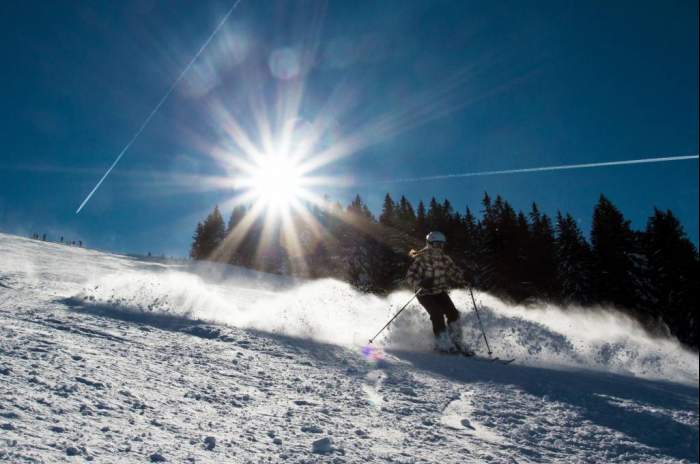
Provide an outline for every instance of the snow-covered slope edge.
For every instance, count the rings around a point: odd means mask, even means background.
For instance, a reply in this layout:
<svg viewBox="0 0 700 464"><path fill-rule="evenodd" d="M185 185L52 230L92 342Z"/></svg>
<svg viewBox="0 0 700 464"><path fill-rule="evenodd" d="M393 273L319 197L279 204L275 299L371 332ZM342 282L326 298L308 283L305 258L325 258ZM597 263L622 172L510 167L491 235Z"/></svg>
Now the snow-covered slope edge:
<svg viewBox="0 0 700 464"><path fill-rule="evenodd" d="M391 314L387 303L402 304L408 295L400 292L387 300L359 295L338 282L324 281L302 284L236 269L170 266L0 235L0 458L13 462L70 462L88 459L98 462L146 462L162 456L172 462L303 462L652 462L695 462L698 458L697 356L680 350L670 341L653 341L616 316L601 315L602 322L576 314L560 315L554 307L535 312L507 307L485 295L480 296L487 308L484 318L494 345L505 351L531 353L524 365L499 366L420 352L430 338L422 312L413 307L383 342L391 354L378 363L368 362L357 349ZM634 352L626 370L634 375L551 368L550 363L621 371L622 353ZM665 365L666 373L648 361L656 349L657 357L681 353ZM575 340L567 324L582 326L589 335ZM465 317L465 335L472 336L473 322ZM457 292L454 299L465 309L466 295ZM682 384L650 380L663 375ZM608 350L600 349L601 339L613 342ZM636 365L653 365L649 373ZM201 319L229 324L204 324Z"/></svg>

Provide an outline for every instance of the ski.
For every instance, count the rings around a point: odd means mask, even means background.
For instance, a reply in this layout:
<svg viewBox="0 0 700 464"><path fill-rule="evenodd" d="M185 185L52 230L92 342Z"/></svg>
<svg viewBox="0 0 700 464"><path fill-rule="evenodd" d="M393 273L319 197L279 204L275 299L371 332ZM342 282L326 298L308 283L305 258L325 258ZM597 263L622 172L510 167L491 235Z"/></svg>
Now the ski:
<svg viewBox="0 0 700 464"><path fill-rule="evenodd" d="M478 361L487 362L499 363L503 365L507 365L513 363L515 360L515 358L484 357L475 354L471 354L460 351L451 352L443 351L435 351L439 354L444 355L456 356L460 356Z"/></svg>
<svg viewBox="0 0 700 464"><path fill-rule="evenodd" d="M491 359L495 362L498 362L504 365L506 365L510 364L515 361L515 358L511 358L503 359L497 357Z"/></svg>
<svg viewBox="0 0 700 464"><path fill-rule="evenodd" d="M470 351L466 352L460 349L456 354L460 354L465 357L469 358L473 358L477 360L481 360L491 362L497 362L506 365L511 363L515 361L515 358L510 358L502 359L498 357L493 357L489 356L488 358L477 356L475 352Z"/></svg>
<svg viewBox="0 0 700 464"><path fill-rule="evenodd" d="M495 363L499 363L503 365L508 365L515 361L515 358L510 358L504 359L497 357L492 357L488 358L474 355L470 356L465 354L463 354L464 357L472 359L479 361Z"/></svg>

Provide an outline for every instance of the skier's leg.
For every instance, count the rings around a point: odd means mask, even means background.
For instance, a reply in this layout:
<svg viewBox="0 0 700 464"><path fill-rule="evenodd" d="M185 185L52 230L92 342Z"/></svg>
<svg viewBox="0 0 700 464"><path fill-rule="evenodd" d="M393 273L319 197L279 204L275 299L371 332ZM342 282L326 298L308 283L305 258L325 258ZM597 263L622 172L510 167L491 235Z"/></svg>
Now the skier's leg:
<svg viewBox="0 0 700 464"><path fill-rule="evenodd" d="M449 296L446 292L444 292L435 296L439 297L439 303L442 309L443 313L447 319L448 324L453 325L451 324L459 320L460 316L459 312L456 308L454 304Z"/></svg>
<svg viewBox="0 0 700 464"><path fill-rule="evenodd" d="M433 332L435 337L439 337L446 329L443 312L438 298L435 298L439 295L418 295L418 300L428 313L432 323Z"/></svg>
<svg viewBox="0 0 700 464"><path fill-rule="evenodd" d="M460 315L453 302L447 293L442 293L438 295L440 298L440 305L445 316L448 322L448 333L452 341L459 351L463 352L464 354L473 355L474 353L462 340L461 328L459 323Z"/></svg>
<svg viewBox="0 0 700 464"><path fill-rule="evenodd" d="M433 326L433 331L435 338L435 347L438 351L445 352L455 352L457 349L447 331L445 323L445 313L443 305L441 303L442 298L438 295L420 295L419 300L428 312Z"/></svg>
<svg viewBox="0 0 700 464"><path fill-rule="evenodd" d="M448 331L451 338L457 342L459 338L459 323L460 315L454 304L448 294L446 292L438 295L442 312L447 320Z"/></svg>

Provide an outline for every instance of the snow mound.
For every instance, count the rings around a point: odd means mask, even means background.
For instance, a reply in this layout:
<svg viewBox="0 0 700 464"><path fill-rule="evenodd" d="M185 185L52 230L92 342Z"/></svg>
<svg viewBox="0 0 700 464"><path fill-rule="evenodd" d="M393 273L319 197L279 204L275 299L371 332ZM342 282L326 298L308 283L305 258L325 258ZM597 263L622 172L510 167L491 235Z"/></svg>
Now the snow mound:
<svg viewBox="0 0 700 464"><path fill-rule="evenodd" d="M231 267L232 266L183 266L135 268L91 279L75 298L88 306L107 307L135 315L160 315L180 319L218 323L346 346L362 347L411 297L411 292L399 291L385 297L363 294L347 284L334 280L299 281ZM509 305L488 294L478 293L481 317L492 349L496 356L517 358L519 364L593 369L647 378L694 384L698 383L698 355L686 349L675 339L652 337L634 320L614 309L596 308L562 308L552 305L526 307ZM375 343L388 350L407 351L430 351L434 342L428 316L415 300L394 323ZM451 294L463 316L461 322L463 339L478 352L485 354L486 348L467 292L459 290Z"/></svg>

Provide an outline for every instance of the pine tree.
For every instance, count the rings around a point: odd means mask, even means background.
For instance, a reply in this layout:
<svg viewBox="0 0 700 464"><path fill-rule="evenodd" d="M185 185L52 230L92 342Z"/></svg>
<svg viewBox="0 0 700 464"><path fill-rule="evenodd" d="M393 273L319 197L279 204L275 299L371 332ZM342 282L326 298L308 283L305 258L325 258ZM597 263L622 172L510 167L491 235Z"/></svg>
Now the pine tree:
<svg viewBox="0 0 700 464"><path fill-rule="evenodd" d="M462 221L462 226L464 233L464 242L463 251L460 257L460 267L465 270L465 277L473 286L481 286L482 262L483 247L482 240L481 224L477 220L469 208L467 208L465 215Z"/></svg>
<svg viewBox="0 0 700 464"><path fill-rule="evenodd" d="M329 275L329 271L332 263L331 258L331 252L329 249L329 245L324 239L319 239L315 243L313 248L309 254L308 259L309 274L311 278L328 277Z"/></svg>
<svg viewBox="0 0 700 464"><path fill-rule="evenodd" d="M348 207L347 211L358 216L359 217L363 217L370 220L374 220L374 217L368 207L361 198L358 193Z"/></svg>
<svg viewBox="0 0 700 464"><path fill-rule="evenodd" d="M531 292L525 260L524 249L527 243L528 235L527 222L523 214L516 214L515 210L499 194L493 203L486 193L483 200L484 209L483 230L483 257L485 263L482 278L482 283L485 287L502 296L506 296L519 301L531 296Z"/></svg>
<svg viewBox="0 0 700 464"><path fill-rule="evenodd" d="M246 216L247 212L247 208L240 204L233 209L227 225L225 234L228 238L234 234L237 236L244 231L237 229L237 227L243 220ZM236 243L228 242L231 243L230 248L226 250L227 256L226 261L231 264L242 264L240 245L240 243Z"/></svg>
<svg viewBox="0 0 700 464"><path fill-rule="evenodd" d="M552 298L560 293L556 285L555 243L553 227L549 218L546 214L541 214L536 203L533 203L531 211L529 215L530 223L530 240L526 247L527 260L531 275L531 279L539 296L546 298Z"/></svg>
<svg viewBox="0 0 700 464"><path fill-rule="evenodd" d="M396 227L398 222L398 214L397 207L395 203L391 197L389 193L387 193L384 200L383 207L381 213L379 217L379 223L386 226L391 227Z"/></svg>
<svg viewBox="0 0 700 464"><path fill-rule="evenodd" d="M420 239L424 239L429 231L429 226L428 226L426 210L423 201L420 201L417 208L416 217L415 232L415 236Z"/></svg>
<svg viewBox="0 0 700 464"><path fill-rule="evenodd" d="M485 191L482 201L481 244L482 272L480 276L480 286L487 291L493 288L498 284L495 281L497 277L497 269L494 263L494 256L501 247L498 235L498 226L490 196Z"/></svg>
<svg viewBox="0 0 700 464"><path fill-rule="evenodd" d="M448 254L455 259L459 260L459 256L464 255L466 244L466 234L463 225L461 215L457 212L455 212L449 200L444 200L441 206L443 217L442 222L437 229L445 234L447 238L445 249Z"/></svg>
<svg viewBox="0 0 700 464"><path fill-rule="evenodd" d="M630 226L630 221L626 220L621 213L605 196L601 195L594 211L591 234L592 247L595 269L594 279L597 301L616 304L626 308L633 308L637 306L639 293L638 280L635 271L634 255L636 251L635 237Z"/></svg>
<svg viewBox="0 0 700 464"><path fill-rule="evenodd" d="M518 211L517 216L517 223L510 239L512 252L514 260L513 265L513 277L511 291L516 299L523 300L533 297L538 296L538 281L536 273L533 270L533 264L530 253L532 242L532 238L530 232L530 226L526 216L522 211Z"/></svg>
<svg viewBox="0 0 700 464"><path fill-rule="evenodd" d="M587 305L594 302L592 278L592 255L590 247L573 217L569 214L563 215L558 211L556 225L556 239L555 243L556 257L557 282L559 290L559 297L564 304L582 304Z"/></svg>
<svg viewBox="0 0 700 464"><path fill-rule="evenodd" d="M366 234L369 224L373 221L373 217L367 206L358 193L347 207L342 221L337 230L344 252L343 261L347 263L348 280L355 287L364 291L371 291L373 287L371 272L377 272L372 267L373 256L371 250L370 237Z"/></svg>
<svg viewBox="0 0 700 464"><path fill-rule="evenodd" d="M430 202L426 216L426 220L427 226L429 231L439 230L442 219L442 207L437 201L434 196Z"/></svg>
<svg viewBox="0 0 700 464"><path fill-rule="evenodd" d="M225 237L226 232L223 218L217 205L211 214L209 214L203 223L198 223L196 231L193 238L193 242L190 255L194 259L201 260L212 259L214 252L223 241Z"/></svg>
<svg viewBox="0 0 700 464"><path fill-rule="evenodd" d="M202 223L198 221L196 228L195 234L193 236L193 242L191 246L190 255L191 258L196 260L203 259L204 255L202 248L205 238L204 228Z"/></svg>
<svg viewBox="0 0 700 464"><path fill-rule="evenodd" d="M404 276L409 263L406 255L400 255L391 248L390 244L381 241L371 236L365 238L364 244L367 249L366 257L368 274L368 290L374 292L381 293L385 293L397 287Z"/></svg>
<svg viewBox="0 0 700 464"><path fill-rule="evenodd" d="M416 222L417 220L413 207L409 201L402 195L399 202L398 211L398 226L400 230L411 236L415 235Z"/></svg>
<svg viewBox="0 0 700 464"><path fill-rule="evenodd" d="M688 240L680 223L671 211L663 212L655 208L654 213L648 220L643 240L648 266L648 282L651 298L647 305L650 311L662 318L681 341L697 348L697 317L694 310L698 307L698 281L699 273L698 254L694 245Z"/></svg>
<svg viewBox="0 0 700 464"><path fill-rule="evenodd" d="M441 222L437 224L437 230L442 230L449 231L453 221L455 213L452 206L451 202L447 199L445 199L442 204L440 210L441 216L440 218Z"/></svg>
<svg viewBox="0 0 700 464"><path fill-rule="evenodd" d="M221 243L225 237L226 233L225 223L217 205L207 220L210 228L211 227L213 239L213 242L217 245ZM205 222L206 227L207 222Z"/></svg>
<svg viewBox="0 0 700 464"><path fill-rule="evenodd" d="M244 205L239 205L233 209L227 225L226 232L227 234L233 231L236 226L243 220L247 213L247 209Z"/></svg>
<svg viewBox="0 0 700 464"><path fill-rule="evenodd" d="M290 262L294 262L293 270L299 271L299 275L315 278L326 277L341 277L333 265L333 256L339 255L337 222L341 222L338 216L343 210L342 206L333 203L325 196L322 203L305 205L309 211L309 219L302 216L296 217L292 233L287 233L285 238L288 242L285 247L292 251L301 248L297 254L289 258Z"/></svg>

